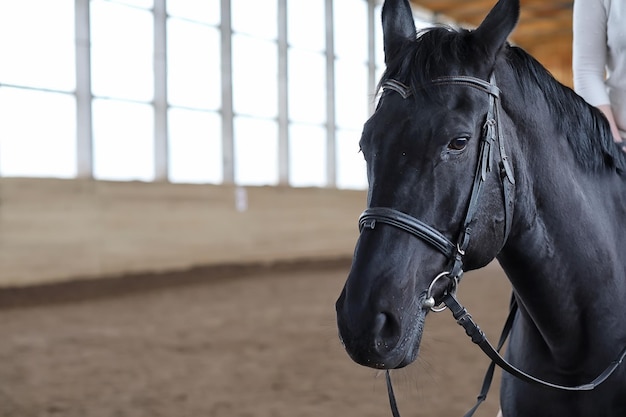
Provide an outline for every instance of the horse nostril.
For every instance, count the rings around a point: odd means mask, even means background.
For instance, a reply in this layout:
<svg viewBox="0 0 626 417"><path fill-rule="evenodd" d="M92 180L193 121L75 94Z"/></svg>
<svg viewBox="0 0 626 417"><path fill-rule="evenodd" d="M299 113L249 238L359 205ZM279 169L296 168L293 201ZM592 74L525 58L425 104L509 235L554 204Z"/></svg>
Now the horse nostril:
<svg viewBox="0 0 626 417"><path fill-rule="evenodd" d="M400 338L400 326L397 320L392 314L385 312L380 312L375 318L373 331L374 333L375 349L379 352L384 351L388 351L394 348Z"/></svg>

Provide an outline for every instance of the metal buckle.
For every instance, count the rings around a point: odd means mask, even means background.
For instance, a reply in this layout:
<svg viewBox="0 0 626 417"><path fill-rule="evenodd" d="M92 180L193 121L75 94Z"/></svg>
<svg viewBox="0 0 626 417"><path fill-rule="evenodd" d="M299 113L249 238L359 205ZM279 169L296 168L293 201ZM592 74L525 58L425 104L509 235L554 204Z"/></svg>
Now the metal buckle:
<svg viewBox="0 0 626 417"><path fill-rule="evenodd" d="M434 312L440 312L445 310L447 307L442 301L439 305L435 305L435 300L432 294L432 290L436 282L440 279L444 277L448 278L450 280L451 284L444 294L448 293L452 294L456 294L457 284L458 286L458 281L457 277L451 277L449 271L445 271L436 276L433 280L429 286L425 300L423 302L423 307L429 309Z"/></svg>

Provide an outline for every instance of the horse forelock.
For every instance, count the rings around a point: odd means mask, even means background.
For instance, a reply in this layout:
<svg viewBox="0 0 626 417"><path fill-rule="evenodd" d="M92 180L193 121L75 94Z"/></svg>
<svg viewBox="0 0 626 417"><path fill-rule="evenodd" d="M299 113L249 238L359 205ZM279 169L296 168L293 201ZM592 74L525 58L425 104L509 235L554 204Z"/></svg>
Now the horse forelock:
<svg viewBox="0 0 626 417"><path fill-rule="evenodd" d="M420 90L433 79L440 76L455 75L462 75L465 66L460 63L468 62L472 55L469 50L469 45L465 40L469 31L442 25L425 29L419 32L416 39L406 42L401 53L397 54L392 61L387 63L387 67L378 86L378 91L385 81L393 79L403 82L414 91Z"/></svg>

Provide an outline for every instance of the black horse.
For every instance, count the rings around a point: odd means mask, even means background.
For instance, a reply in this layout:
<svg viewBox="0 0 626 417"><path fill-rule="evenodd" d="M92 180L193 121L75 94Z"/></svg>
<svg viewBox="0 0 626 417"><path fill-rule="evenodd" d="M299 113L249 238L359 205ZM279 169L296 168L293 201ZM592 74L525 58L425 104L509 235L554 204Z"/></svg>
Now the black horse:
<svg viewBox="0 0 626 417"><path fill-rule="evenodd" d="M382 94L374 115L365 123L360 146L367 163L369 187L366 210L360 219L361 233L356 246L351 270L336 306L340 336L350 357L359 364L380 369L400 368L413 362L418 354L424 321L431 307L453 291L463 271L480 268L497 258L512 284L517 308L505 358L521 370L551 383L570 386L588 383L620 355L626 341L626 158L612 140L608 124L601 113L556 80L530 55L506 42L519 17L519 0L500 0L477 29L470 31L439 27L416 33L408 0L386 0L382 13L386 71L380 83ZM561 391L532 385L503 372L500 400L504 416L626 416L626 365L621 365L600 387L584 392Z"/></svg>

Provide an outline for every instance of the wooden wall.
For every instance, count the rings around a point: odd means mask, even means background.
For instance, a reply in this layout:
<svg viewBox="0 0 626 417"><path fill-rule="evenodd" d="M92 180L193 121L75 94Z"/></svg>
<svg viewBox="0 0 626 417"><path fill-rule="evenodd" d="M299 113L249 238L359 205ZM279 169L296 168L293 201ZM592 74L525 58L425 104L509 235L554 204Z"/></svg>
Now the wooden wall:
<svg viewBox="0 0 626 417"><path fill-rule="evenodd" d="M76 180L2 178L0 182L0 286L19 286L69 280L147 272L167 271L218 264L284 261L306 259L347 257L351 256L358 233L357 220L365 205L365 192L324 189L299 189L268 187L239 188L226 186L194 185L176 185L163 183L111 182Z"/></svg>

